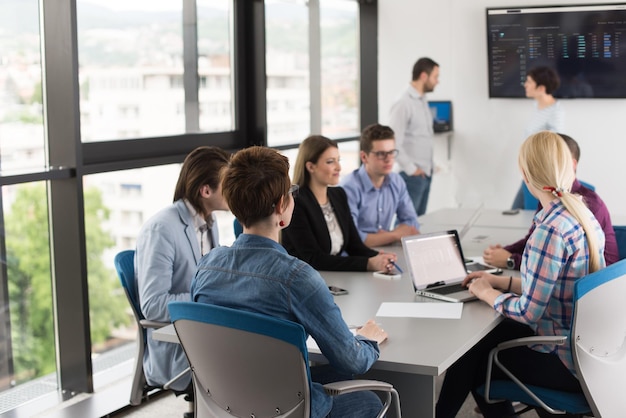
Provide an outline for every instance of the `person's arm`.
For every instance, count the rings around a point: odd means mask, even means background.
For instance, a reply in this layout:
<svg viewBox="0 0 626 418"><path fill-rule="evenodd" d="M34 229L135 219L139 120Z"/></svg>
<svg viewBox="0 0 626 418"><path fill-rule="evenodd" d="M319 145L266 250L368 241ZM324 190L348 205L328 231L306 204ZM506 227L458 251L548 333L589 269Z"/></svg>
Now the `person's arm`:
<svg viewBox="0 0 626 418"><path fill-rule="evenodd" d="M389 231L384 230L380 230L375 233L368 233L365 239L364 244L370 247L377 247L389 245L400 240L401 238L399 230Z"/></svg>
<svg viewBox="0 0 626 418"><path fill-rule="evenodd" d="M175 287L174 281L176 256L177 251L175 237L170 228L161 224L152 224L143 229L137 240L136 255L136 269L139 298L142 312L147 319L156 321L169 322L169 314L166 305L171 301L186 301L190 300L189 288L186 292L173 293L171 288ZM190 256L193 257L190 249ZM191 281L191 276L187 279Z"/></svg>
<svg viewBox="0 0 626 418"><path fill-rule="evenodd" d="M393 105L390 112L389 121L389 125L394 132L396 142L396 146L399 151L398 157L396 159L400 169L409 175L413 174L419 167L413 162L407 152L405 152L405 140L407 127L410 119L411 113L410 104L404 95L400 100Z"/></svg>
<svg viewBox="0 0 626 418"><path fill-rule="evenodd" d="M549 226L540 226L535 229L531 239L533 244L526 247L527 254L520 296L509 293L498 296L493 305L495 310L507 317L526 324L534 324L541 318L553 295L554 288L562 273L563 264L562 260L565 256L567 243L557 230Z"/></svg>
<svg viewBox="0 0 626 418"><path fill-rule="evenodd" d="M597 193L581 186L581 194L590 211L592 212L603 230L605 237L604 255L607 266L616 262L619 261L619 252L611 218L607 207Z"/></svg>
<svg viewBox="0 0 626 418"><path fill-rule="evenodd" d="M290 287L292 304L291 308L297 319L316 342L322 353L336 370L351 375L365 373L378 358L379 352L378 344L374 341L360 335L354 336L342 318L341 313L321 276L316 272L306 268L301 270L301 277L295 278Z"/></svg>
<svg viewBox="0 0 626 418"><path fill-rule="evenodd" d="M398 176L392 177L393 185L397 190L398 196L398 202L396 212L397 224L405 224L414 228L419 231L420 226L415 208L412 202L407 189L406 184L403 179Z"/></svg>
<svg viewBox="0 0 626 418"><path fill-rule="evenodd" d="M534 229L534 224L533 224L525 237L509 245L503 247L503 249L511 253L511 257L514 261L515 265L514 270L520 270L522 255L526 246L526 244L532 233Z"/></svg>

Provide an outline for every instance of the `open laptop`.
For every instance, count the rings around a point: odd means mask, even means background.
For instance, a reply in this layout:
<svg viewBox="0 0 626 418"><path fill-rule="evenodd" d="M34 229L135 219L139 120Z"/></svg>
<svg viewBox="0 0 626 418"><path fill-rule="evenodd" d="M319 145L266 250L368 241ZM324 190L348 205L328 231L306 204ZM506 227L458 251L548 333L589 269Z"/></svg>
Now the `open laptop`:
<svg viewBox="0 0 626 418"><path fill-rule="evenodd" d="M402 245L406 262L416 294L451 302L463 302L476 299L461 283L467 274L460 242L457 230L439 232L402 237Z"/></svg>

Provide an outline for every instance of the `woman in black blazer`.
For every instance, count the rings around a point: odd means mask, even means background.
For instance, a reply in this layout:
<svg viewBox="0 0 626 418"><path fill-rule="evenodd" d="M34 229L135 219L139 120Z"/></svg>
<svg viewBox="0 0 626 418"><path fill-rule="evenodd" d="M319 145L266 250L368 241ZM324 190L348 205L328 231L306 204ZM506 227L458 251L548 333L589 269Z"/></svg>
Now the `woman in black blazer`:
<svg viewBox="0 0 626 418"><path fill-rule="evenodd" d="M338 185L341 168L337 143L325 137L315 135L307 138L301 143L294 168L294 183L301 185L290 225L282 231L282 243L289 253L308 263L317 270L348 271L380 271L390 270L393 266L391 262L396 260L396 254L375 251L365 245L360 238L351 215L345 191L340 187L327 187Z"/></svg>

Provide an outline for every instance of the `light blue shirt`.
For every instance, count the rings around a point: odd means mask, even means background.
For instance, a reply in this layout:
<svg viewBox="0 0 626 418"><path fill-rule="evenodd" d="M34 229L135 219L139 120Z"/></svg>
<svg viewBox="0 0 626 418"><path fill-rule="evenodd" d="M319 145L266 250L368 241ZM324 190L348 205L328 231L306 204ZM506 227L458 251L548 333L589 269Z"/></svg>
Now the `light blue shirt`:
<svg viewBox="0 0 626 418"><path fill-rule="evenodd" d="M386 176L380 188L376 188L373 184L363 165L359 169L355 170L343 179L342 185L347 195L352 216L359 232L360 237L364 241L368 234L384 230L388 231L392 229L392 221L396 219L395 225L406 224L419 229L419 224L416 212L407 190L406 184L399 174L393 172Z"/></svg>
<svg viewBox="0 0 626 418"><path fill-rule="evenodd" d="M546 130L558 133L565 133L565 112L558 100L554 104L543 109L539 109L535 101L534 107L534 111L530 120L525 130L525 137L524 139L535 133Z"/></svg>
<svg viewBox="0 0 626 418"><path fill-rule="evenodd" d="M389 119L389 126L393 129L399 154L396 160L401 170L411 176L418 168L422 169L429 178L432 174L434 165L433 160L434 137L432 113L425 95L420 95L410 84L407 89L392 107Z"/></svg>
<svg viewBox="0 0 626 418"><path fill-rule="evenodd" d="M365 373L379 357L378 344L361 336L354 336L342 318L341 313L320 274L306 263L288 254L281 245L267 238L255 235L241 234L231 247L220 247L214 249L200 261L191 289L192 301L206 303L270 315L302 324L308 334L314 338L323 354L337 371L352 375ZM332 408L333 398L325 394L321 384L312 383L311 418L325 418Z"/></svg>

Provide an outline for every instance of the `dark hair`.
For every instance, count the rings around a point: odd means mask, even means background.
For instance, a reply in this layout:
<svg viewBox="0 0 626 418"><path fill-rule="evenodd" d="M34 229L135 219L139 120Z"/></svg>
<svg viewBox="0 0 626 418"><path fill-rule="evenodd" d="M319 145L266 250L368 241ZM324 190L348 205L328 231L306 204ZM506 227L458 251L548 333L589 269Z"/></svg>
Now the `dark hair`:
<svg viewBox="0 0 626 418"><path fill-rule="evenodd" d="M544 67L536 67L532 69L527 72L527 76L531 77L534 82L539 86L544 86L545 88L546 94L552 94L560 85L560 79L557 73L552 68L543 66Z"/></svg>
<svg viewBox="0 0 626 418"><path fill-rule="evenodd" d="M428 75L430 75L434 68L440 66L436 62L431 59L426 57L422 57L416 61L413 67L412 74L412 81L418 80L422 72L424 72Z"/></svg>
<svg viewBox="0 0 626 418"><path fill-rule="evenodd" d="M570 150L571 153L574 160L579 161L580 157L580 148L577 142L571 137L565 134L559 133L558 134L565 142Z"/></svg>
<svg viewBox="0 0 626 418"><path fill-rule="evenodd" d="M380 140L395 139L395 135L393 130L390 127L376 123L369 125L362 131L360 141L360 150L364 152L368 153L372 150L373 146L373 141Z"/></svg>
<svg viewBox="0 0 626 418"><path fill-rule="evenodd" d="M282 197L288 195L291 184L289 177L289 165L288 158L277 151L266 147L254 146L239 151L233 155L228 165L222 172L222 193L231 211L243 226L249 227L270 216Z"/></svg>
<svg viewBox="0 0 626 418"><path fill-rule="evenodd" d="M198 213L202 214L204 211L200 202L200 190L204 185L208 185L212 191L217 190L219 185L219 178L221 169L227 165L229 156L228 153L220 148L211 146L201 146L190 152L186 157L183 163L175 189L173 200L176 201L182 199L188 200Z"/></svg>
<svg viewBox="0 0 626 418"><path fill-rule="evenodd" d="M304 140L299 146L298 153L294 167L293 182L301 186L308 186L310 181L310 174L306 168L306 163L308 162L317 163L321 155L330 147L338 148L337 142L321 135L311 135Z"/></svg>

